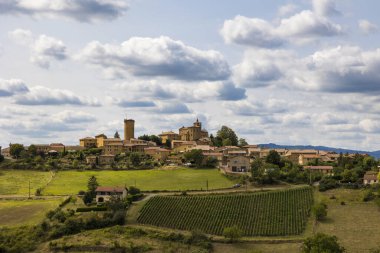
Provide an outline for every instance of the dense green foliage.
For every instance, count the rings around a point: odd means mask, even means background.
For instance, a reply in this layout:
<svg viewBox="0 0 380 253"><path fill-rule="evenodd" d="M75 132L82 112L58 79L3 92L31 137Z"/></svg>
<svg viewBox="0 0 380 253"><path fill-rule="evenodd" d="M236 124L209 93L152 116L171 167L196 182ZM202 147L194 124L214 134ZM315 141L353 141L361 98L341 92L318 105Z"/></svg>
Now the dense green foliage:
<svg viewBox="0 0 380 253"><path fill-rule="evenodd" d="M9 151L11 156L14 158L18 158L20 157L22 152L26 150L25 149L23 145L21 144L11 144L10 147L10 151Z"/></svg>
<svg viewBox="0 0 380 253"><path fill-rule="evenodd" d="M155 135L148 135L144 134L144 135L138 137L138 139L142 140L155 142L158 146L159 146L163 145L162 141L160 137Z"/></svg>
<svg viewBox="0 0 380 253"><path fill-rule="evenodd" d="M234 242L238 240L242 236L243 232L241 229L239 229L235 224L235 226L224 228L223 232L223 236L224 236L229 239L230 242Z"/></svg>
<svg viewBox="0 0 380 253"><path fill-rule="evenodd" d="M157 196L150 199L142 209L138 221L143 224L147 224L178 229L189 230L197 229L206 233L222 235L224 228L236 225L242 230L244 235L251 236L264 235L268 236L283 235L294 235L302 233L306 225L312 202L312 189L307 187L288 190L256 193L236 194L208 195L176 196Z"/></svg>
<svg viewBox="0 0 380 253"><path fill-rule="evenodd" d="M314 205L312 209L315 216L316 220L320 221L326 218L327 214L327 208L326 204L322 203L318 203Z"/></svg>
<svg viewBox="0 0 380 253"><path fill-rule="evenodd" d="M321 233L317 233L317 234L311 237L305 239L302 250L303 253L341 253L346 252L344 248L338 244L337 238L336 236L332 236Z"/></svg>
<svg viewBox="0 0 380 253"><path fill-rule="evenodd" d="M184 157L187 162L193 163L197 168L200 168L202 165L204 158L204 154L203 156L202 150L198 149L193 149L190 151L185 153L184 156Z"/></svg>

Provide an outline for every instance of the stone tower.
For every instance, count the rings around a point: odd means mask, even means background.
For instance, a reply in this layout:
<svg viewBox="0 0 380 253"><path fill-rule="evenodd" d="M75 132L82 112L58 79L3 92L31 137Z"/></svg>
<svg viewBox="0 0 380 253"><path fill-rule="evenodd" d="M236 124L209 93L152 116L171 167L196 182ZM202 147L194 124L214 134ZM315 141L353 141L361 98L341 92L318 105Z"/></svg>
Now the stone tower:
<svg viewBox="0 0 380 253"><path fill-rule="evenodd" d="M133 119L129 119L125 118L124 121L124 141L127 142L131 139L135 138L134 137L134 129L135 121Z"/></svg>

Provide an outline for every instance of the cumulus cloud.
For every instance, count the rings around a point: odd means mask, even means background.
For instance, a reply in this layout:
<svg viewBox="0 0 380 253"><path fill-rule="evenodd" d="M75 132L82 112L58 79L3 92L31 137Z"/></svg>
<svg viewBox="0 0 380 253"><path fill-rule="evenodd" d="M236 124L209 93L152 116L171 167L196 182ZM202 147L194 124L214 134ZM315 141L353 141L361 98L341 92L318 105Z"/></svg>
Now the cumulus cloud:
<svg viewBox="0 0 380 253"><path fill-rule="evenodd" d="M230 74L230 70L228 64L220 52L212 50L204 51L186 45L180 41L173 40L168 37L163 36L156 38L151 38L133 37L119 45L111 44L102 44L96 41L89 43L82 51L78 57L87 63L101 68L109 77L116 78L122 78L132 75L134 76L157 77L161 76L176 79L192 81L197 80L223 80L228 78Z"/></svg>
<svg viewBox="0 0 380 253"><path fill-rule="evenodd" d="M359 28L364 34L368 34L377 32L378 30L378 26L368 21L369 20L361 19L363 20L359 20L358 23Z"/></svg>
<svg viewBox="0 0 380 253"><path fill-rule="evenodd" d="M331 21L325 16L309 10L304 10L287 18L283 18L279 20L279 24L276 26L266 20L255 18L250 18L238 15L233 19L225 21L220 31L220 32L226 43L230 44L233 43L255 47L268 48L274 48L282 46L287 43L303 42L306 40L316 39L322 37L329 37L341 35L344 33L342 26Z"/></svg>
<svg viewBox="0 0 380 253"><path fill-rule="evenodd" d="M8 33L10 38L14 40L17 44L28 46L30 47L31 55L30 60L34 63L43 68L48 69L50 66L52 60L61 61L67 59L67 49L65 45L61 40L42 34L36 38L30 30L17 29Z"/></svg>
<svg viewBox="0 0 380 253"><path fill-rule="evenodd" d="M245 87L260 87L270 85L281 78L282 78L287 69L290 68L291 63L294 56L290 51L280 50L249 50L244 53L244 56L242 62L233 67L233 79L236 83Z"/></svg>
<svg viewBox="0 0 380 253"><path fill-rule="evenodd" d="M380 133L380 124L378 120L368 119L364 119L359 122L359 124L360 128L366 132L371 133Z"/></svg>
<svg viewBox="0 0 380 253"><path fill-rule="evenodd" d="M14 103L21 105L74 105L95 106L100 106L100 102L95 98L82 97L76 95L72 92L67 90L53 89L41 86L34 86L36 87L31 87L27 93L15 96L14 99Z"/></svg>
<svg viewBox="0 0 380 253"><path fill-rule="evenodd" d="M52 119L63 123L70 123L68 124L77 123L83 123L94 122L96 121L96 117L94 115L81 111L76 111L66 110L52 115Z"/></svg>
<svg viewBox="0 0 380 253"><path fill-rule="evenodd" d="M211 82L207 81L190 83L188 82L163 82L155 80L148 81L140 81L128 82L114 85L116 90L124 90L148 97L152 99L163 100L178 100L189 103L200 102L207 100L240 100L246 98L246 91L244 88L238 87L230 81L219 81ZM136 100L133 96L128 100ZM120 103L119 99L113 102Z"/></svg>
<svg viewBox="0 0 380 253"><path fill-rule="evenodd" d="M248 116L264 116L288 112L288 106L286 100L272 99L267 99L265 103L257 101L258 102L253 102L245 100L233 102L228 102L224 103L224 107L230 112L235 115Z"/></svg>
<svg viewBox="0 0 380 253"><path fill-rule="evenodd" d="M22 80L16 79L12 79L6 80L0 79L0 97L6 97L24 93L28 92L29 90L27 86Z"/></svg>
<svg viewBox="0 0 380 253"><path fill-rule="evenodd" d="M289 16L287 15L292 14L297 11L299 7L297 5L290 3L285 5L284 5L279 8L278 11L278 15L281 16Z"/></svg>
<svg viewBox="0 0 380 253"><path fill-rule="evenodd" d="M38 39L35 42L32 50L33 54L30 60L43 68L50 68L50 61L54 59L60 61L67 59L66 47L62 41L45 35L40 35Z"/></svg>
<svg viewBox="0 0 380 253"><path fill-rule="evenodd" d="M0 2L0 14L21 15L26 15L39 18L43 17L50 18L62 18L74 20L81 22L90 22L102 20L111 20L123 15L129 7L125 0L38 0L34 1L24 0L6 0Z"/></svg>
<svg viewBox="0 0 380 253"><path fill-rule="evenodd" d="M21 45L29 45L34 42L33 33L29 30L27 30L18 28L10 32L8 32L8 35L12 40Z"/></svg>
<svg viewBox="0 0 380 253"><path fill-rule="evenodd" d="M179 102L163 102L159 103L157 108L155 111L156 113L165 114L186 114L191 112L189 108L188 108L186 104Z"/></svg>
<svg viewBox="0 0 380 253"><path fill-rule="evenodd" d="M329 16L336 15L340 14L340 13L336 7L336 5L335 0L313 0L312 5L313 3L313 9L315 13L321 16Z"/></svg>
<svg viewBox="0 0 380 253"><path fill-rule="evenodd" d="M114 104L120 107L124 107L128 108L129 107L133 108L134 107L139 108L150 107L154 107L157 105L152 101L148 101L132 99L124 99L114 98L110 98L112 104Z"/></svg>
<svg viewBox="0 0 380 253"><path fill-rule="evenodd" d="M319 90L331 92L347 92L368 93L380 91L380 74L378 70L380 66L380 48L373 51L362 51L359 47L349 46L340 46L319 51L303 60L306 70L300 69L298 77L293 77L297 86L307 90Z"/></svg>
<svg viewBox="0 0 380 253"><path fill-rule="evenodd" d="M245 45L249 45L259 47L271 48L278 47L284 44L285 41L279 36L277 34L276 30L273 25L266 21L262 19L254 18L250 18L238 15L234 19L225 21L223 26L220 32L224 39L226 43L233 43Z"/></svg>
<svg viewBox="0 0 380 253"><path fill-rule="evenodd" d="M309 10L305 10L286 19L282 19L279 26L277 30L280 35L287 37L307 38L320 37L328 37L335 36L343 34L343 28L338 24L332 22L324 16L320 16Z"/></svg>

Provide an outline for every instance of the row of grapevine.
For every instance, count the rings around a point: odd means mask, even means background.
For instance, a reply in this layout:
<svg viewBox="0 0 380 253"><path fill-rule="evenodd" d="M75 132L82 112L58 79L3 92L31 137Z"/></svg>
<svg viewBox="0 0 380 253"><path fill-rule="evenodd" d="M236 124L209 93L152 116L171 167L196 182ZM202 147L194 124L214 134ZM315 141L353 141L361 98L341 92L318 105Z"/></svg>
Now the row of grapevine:
<svg viewBox="0 0 380 253"><path fill-rule="evenodd" d="M313 200L312 189L309 187L295 189L255 193L210 195L174 196L157 196L150 199L143 207L137 220L143 224L186 230L193 230L197 229L210 234L222 234L224 228L236 225L243 231L246 236L271 236L294 235L300 234L305 228Z"/></svg>

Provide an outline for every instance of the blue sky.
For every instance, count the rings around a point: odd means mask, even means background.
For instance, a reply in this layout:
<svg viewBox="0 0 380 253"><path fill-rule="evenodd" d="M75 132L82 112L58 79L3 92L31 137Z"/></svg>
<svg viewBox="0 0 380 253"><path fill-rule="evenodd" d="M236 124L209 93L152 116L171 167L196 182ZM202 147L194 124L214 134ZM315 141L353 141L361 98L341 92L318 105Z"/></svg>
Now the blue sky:
<svg viewBox="0 0 380 253"><path fill-rule="evenodd" d="M210 133L214 133L223 125L228 125L251 143L307 144L371 150L380 148L380 96L380 47L379 18L376 12L380 7L380 2L373 0L362 2L350 0L244 1L104 0L34 0L0 0L0 145L6 146L11 142L21 142L25 144L59 142L74 144L82 137L103 133L111 136L117 130L122 133L122 122L125 115L136 120L137 135L156 134L190 124L199 116Z"/></svg>

